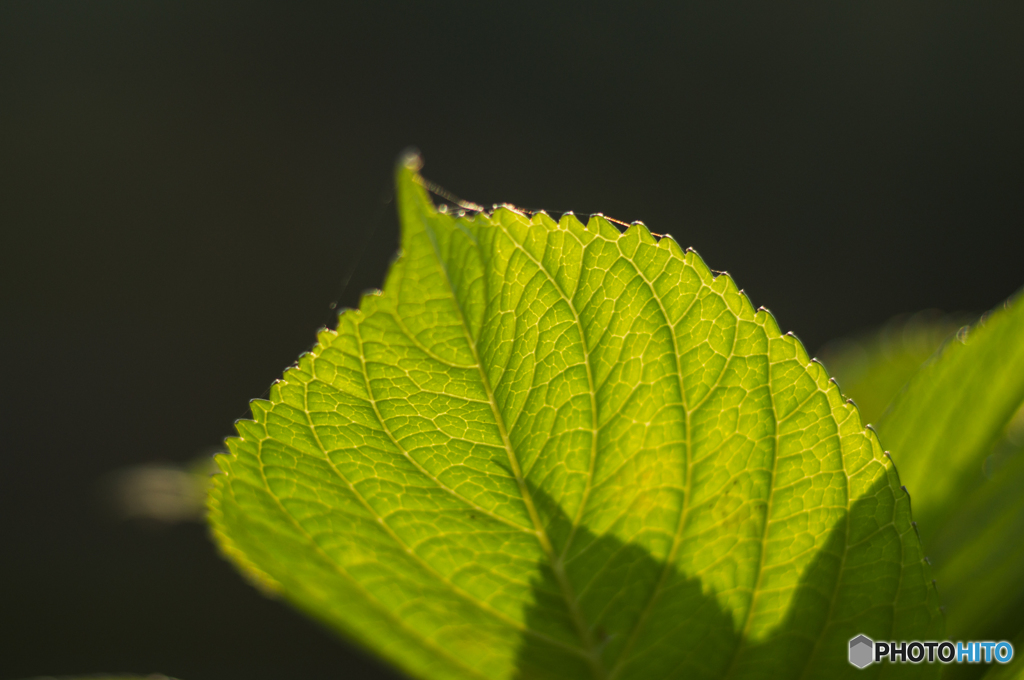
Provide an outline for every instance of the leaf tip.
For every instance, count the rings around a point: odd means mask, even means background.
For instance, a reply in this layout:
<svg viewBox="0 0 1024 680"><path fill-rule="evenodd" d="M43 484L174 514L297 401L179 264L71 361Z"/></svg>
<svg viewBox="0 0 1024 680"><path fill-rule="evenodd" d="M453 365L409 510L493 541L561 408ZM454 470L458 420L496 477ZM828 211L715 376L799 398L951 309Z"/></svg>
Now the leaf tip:
<svg viewBox="0 0 1024 680"><path fill-rule="evenodd" d="M423 161L420 151L415 147L411 146L405 148L399 155L397 165L399 168L414 172L421 170L423 166Z"/></svg>

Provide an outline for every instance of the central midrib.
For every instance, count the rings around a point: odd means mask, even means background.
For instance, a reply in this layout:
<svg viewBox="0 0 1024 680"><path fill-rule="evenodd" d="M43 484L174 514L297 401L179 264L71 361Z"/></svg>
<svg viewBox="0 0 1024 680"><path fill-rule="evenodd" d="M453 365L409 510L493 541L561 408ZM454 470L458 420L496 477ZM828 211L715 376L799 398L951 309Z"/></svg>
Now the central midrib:
<svg viewBox="0 0 1024 680"><path fill-rule="evenodd" d="M538 542L546 554L584 648L588 652L586 656L595 680L604 680L607 675L600 658L599 650L584 620L571 586L565 573L562 559L557 555L542 523L522 473L521 467L507 432L504 420L496 401L492 387L482 364L478 349L470 331L433 233L421 216L421 225L430 242L447 286L467 345L472 354L485 391L522 499L533 524Z"/></svg>
<svg viewBox="0 0 1024 680"><path fill-rule="evenodd" d="M673 563L688 516L692 490L692 433L691 419L692 411L689 407L681 373L679 344L675 328L660 298L654 295L670 330L673 341L674 355L681 399L685 415L686 443L685 455L686 463L686 487L682 506L673 538L673 543L665 564L642 612L630 631L625 645L610 675L613 679L624 669L635 641L661 591ZM693 299L679 318L684 318L699 300L702 287L697 290ZM648 282L653 294L653 286Z"/></svg>
<svg viewBox="0 0 1024 680"><path fill-rule="evenodd" d="M510 234L498 220L494 223L503 231L516 248L532 261L539 271L543 272L562 298L571 312L579 334L587 377L591 408L591 448L586 486L569 534L561 552L556 558L560 568L568 554L582 520L592 490L597 456L600 424L594 374L586 334L578 312L570 296L536 257Z"/></svg>

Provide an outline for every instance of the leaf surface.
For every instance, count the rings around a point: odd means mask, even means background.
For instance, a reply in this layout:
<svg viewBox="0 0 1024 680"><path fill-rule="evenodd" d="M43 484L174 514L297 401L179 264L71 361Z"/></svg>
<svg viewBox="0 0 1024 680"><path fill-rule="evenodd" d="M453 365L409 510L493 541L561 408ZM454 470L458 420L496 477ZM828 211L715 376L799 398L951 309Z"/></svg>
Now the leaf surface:
<svg viewBox="0 0 1024 680"><path fill-rule="evenodd" d="M924 551L930 557L947 621L947 633L954 639L1006 639L1014 637L1024 626L1024 519L1024 444L1024 418L1017 418L1019 424L1002 437L987 457L973 485L956 498L956 510L928 532Z"/></svg>
<svg viewBox="0 0 1024 680"><path fill-rule="evenodd" d="M1024 401L1024 297L1019 296L972 327L965 327L925 363L896 397L878 424L881 441L899 466L900 476L912 494L914 512L928 556L934 561L941 600L946 609L949 635L955 638L992 639L1011 637L1024 625L1024 544L1020 540L1024 527L1024 414L1019 411Z"/></svg>
<svg viewBox="0 0 1024 680"><path fill-rule="evenodd" d="M899 463L901 478L914 492L915 513L921 522L955 507L949 500L977 481L984 461L1024 399L1024 296L1018 296L1016 300L988 316L985 320L944 347L941 355L918 372L904 391L900 393L878 426L885 444Z"/></svg>
<svg viewBox="0 0 1024 680"><path fill-rule="evenodd" d="M1020 541L1024 528L1024 430L1024 407L1020 408L988 449L981 443L973 455L977 469L966 474L955 467L932 465L924 479L908 486L915 499L915 516L919 518L926 554L930 557L947 621L947 633L951 639L1004 639L1012 637L1024 626L1024 545ZM878 332L856 339L829 343L822 356L846 395L855 399L863 414L869 411L880 415L886 403L902 400L901 387L912 391L910 397L932 384L924 378L943 375L943 363L969 349L961 347L966 337L971 345L981 328L965 327L954 337L956 326L947 318L929 313L889 323ZM952 512L922 516L916 500L931 493L932 486L947 475L952 475L956 490L941 503L948 503ZM974 676L980 671L977 667L966 665L947 668L944 677L954 678ZM884 422L882 444L886 446L890 422ZM956 389L947 389L952 400L962 398ZM1003 323L998 315L985 323ZM910 381L920 369L922 377Z"/></svg>
<svg viewBox="0 0 1024 680"><path fill-rule="evenodd" d="M211 493L210 519L222 549L257 582L420 678L750 678L863 676L847 662L847 641L860 632L881 639L930 639L942 633L936 597L895 469L851 405L794 336L782 334L768 311L754 309L728 275L715 275L698 256L636 224L623 233L599 215L584 225L569 213L556 222L542 212L530 217L508 208L462 216L433 207L411 157L397 169L402 251L380 292L365 297L273 386L269 400L253 402L253 420L240 422ZM935 666L873 666L867 674L930 675Z"/></svg>

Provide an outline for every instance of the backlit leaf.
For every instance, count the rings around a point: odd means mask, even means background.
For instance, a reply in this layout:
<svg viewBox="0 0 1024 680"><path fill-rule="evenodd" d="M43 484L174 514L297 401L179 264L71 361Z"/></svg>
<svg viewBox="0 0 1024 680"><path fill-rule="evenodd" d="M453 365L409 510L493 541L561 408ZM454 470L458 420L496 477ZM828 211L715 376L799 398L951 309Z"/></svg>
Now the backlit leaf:
<svg viewBox="0 0 1024 680"><path fill-rule="evenodd" d="M434 208L417 174L418 159L409 156L397 171L402 250L382 289L349 310L253 409L253 420L239 423L210 495L211 525L224 551L260 586L283 597L419 678L601 678L834 677L862 673L847 662L848 639L861 632L877 639L930 639L942 634L941 615L897 473L853 408L795 338L781 333L769 312L755 309L727 275L715 275L696 254L635 224L623 233L600 215L583 224L569 213L557 221L542 213L529 217L511 208L461 216ZM934 675L934 664L875 666L865 673Z"/></svg>
<svg viewBox="0 0 1024 680"><path fill-rule="evenodd" d="M1018 413L1024 399L1024 297L1019 296L971 328L965 327L925 364L897 396L878 425L881 441L897 463L901 478L912 494L914 511L927 555L934 560L941 599L946 608L950 636L983 639L1011 638L1024 624L1024 496L1024 414Z"/></svg>

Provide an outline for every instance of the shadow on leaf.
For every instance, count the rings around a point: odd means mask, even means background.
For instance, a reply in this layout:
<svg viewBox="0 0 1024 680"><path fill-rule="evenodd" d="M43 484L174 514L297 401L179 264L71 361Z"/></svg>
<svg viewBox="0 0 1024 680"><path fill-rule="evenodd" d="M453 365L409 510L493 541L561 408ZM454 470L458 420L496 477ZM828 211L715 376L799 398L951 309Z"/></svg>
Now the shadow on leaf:
<svg viewBox="0 0 1024 680"><path fill-rule="evenodd" d="M697 575L688 575L673 566L666 574L665 565L640 547L607 534L598 537L583 526L577 528L564 572L579 602L579 620L586 622L582 632L568 607L561 582L551 565L545 565L532 583L534 604L524 618L530 633L523 635L517 659L516 680L601 678L657 680L679 678L751 678L936 677L940 664L873 665L861 670L847 663L848 640L862 633L879 640L900 639L894 604L902 579L896 566L871 568L880 561L903 560L894 527L879 526L876 518L895 497L884 475L825 533L826 539L806 565L794 588L762 588L756 602L761 612L775 605L780 612L774 625L750 626L745 611L727 611L716 594ZM573 523L561 510L554 510L546 525L550 534L567 536ZM558 508L546 493L533 488L538 507ZM604 564L595 575L572 567L575 561ZM590 659L584 650L587 637L594 651ZM652 604L651 595L659 579L663 582Z"/></svg>

